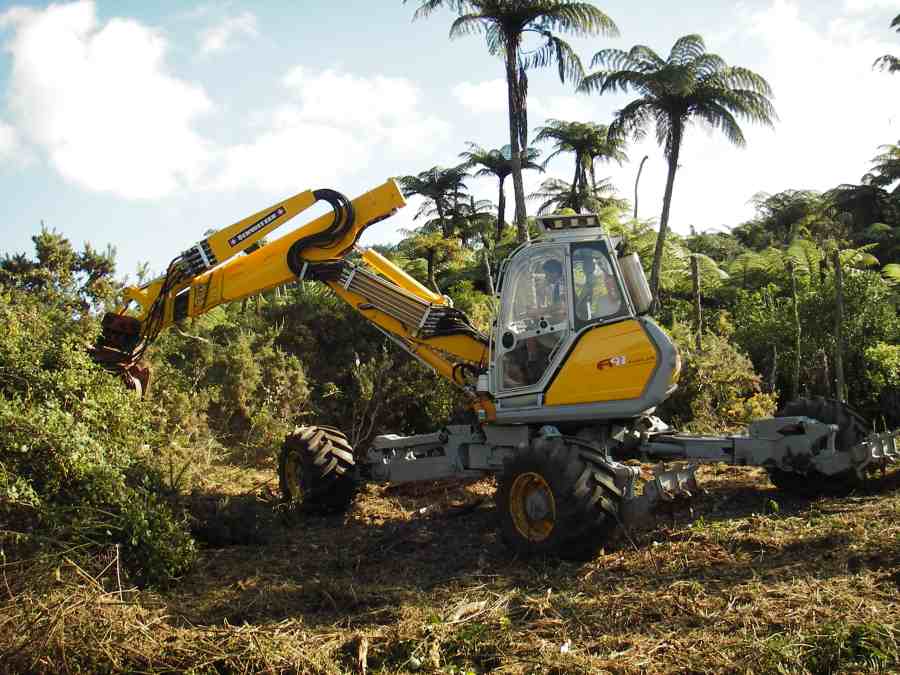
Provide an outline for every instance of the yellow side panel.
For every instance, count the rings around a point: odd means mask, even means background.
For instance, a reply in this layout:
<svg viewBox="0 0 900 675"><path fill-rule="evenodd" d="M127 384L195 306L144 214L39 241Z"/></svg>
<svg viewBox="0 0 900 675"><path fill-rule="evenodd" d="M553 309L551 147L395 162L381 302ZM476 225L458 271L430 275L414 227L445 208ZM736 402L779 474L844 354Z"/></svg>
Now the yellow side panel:
<svg viewBox="0 0 900 675"><path fill-rule="evenodd" d="M657 351L640 324L634 319L590 330L580 338L546 393L544 400L546 405L574 404L632 399L640 396L649 382L658 360Z"/></svg>

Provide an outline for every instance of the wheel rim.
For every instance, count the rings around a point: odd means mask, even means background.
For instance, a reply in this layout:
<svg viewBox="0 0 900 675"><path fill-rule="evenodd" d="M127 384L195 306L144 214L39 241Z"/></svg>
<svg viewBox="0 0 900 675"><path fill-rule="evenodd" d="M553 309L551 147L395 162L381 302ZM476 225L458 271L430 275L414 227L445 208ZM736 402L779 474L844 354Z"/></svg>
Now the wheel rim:
<svg viewBox="0 0 900 675"><path fill-rule="evenodd" d="M284 464L284 478L287 491L291 500L299 500L302 495L302 483L295 453L289 453L285 459Z"/></svg>
<svg viewBox="0 0 900 675"><path fill-rule="evenodd" d="M554 497L549 485L540 474L532 472L521 474L515 478L510 491L509 505L514 525L521 536L532 542L539 542L545 540L551 533L554 527L556 514Z"/></svg>

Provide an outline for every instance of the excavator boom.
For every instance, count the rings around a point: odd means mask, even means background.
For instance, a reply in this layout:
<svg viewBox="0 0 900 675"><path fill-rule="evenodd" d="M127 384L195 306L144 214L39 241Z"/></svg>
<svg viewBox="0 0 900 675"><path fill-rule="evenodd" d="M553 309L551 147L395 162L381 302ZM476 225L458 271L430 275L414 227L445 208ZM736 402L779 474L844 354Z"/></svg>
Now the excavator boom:
<svg viewBox="0 0 900 675"><path fill-rule="evenodd" d="M355 245L365 228L388 217L406 204L396 182L390 180L351 201L334 190L304 191L211 234L173 260L164 275L143 286L124 289L124 305L103 319L103 332L93 351L94 359L123 374L128 385L147 392L149 372L139 363L146 349L162 330L181 320L201 315L224 303L236 301L302 278L321 281L403 348L458 385L463 385L487 364L487 339L471 326L464 314L452 308L445 297L433 292L375 251L358 249ZM319 201L327 201L333 210L268 243L261 243L265 236ZM360 252L362 264L351 263L346 258L355 251ZM137 314L127 314L132 305L138 305Z"/></svg>

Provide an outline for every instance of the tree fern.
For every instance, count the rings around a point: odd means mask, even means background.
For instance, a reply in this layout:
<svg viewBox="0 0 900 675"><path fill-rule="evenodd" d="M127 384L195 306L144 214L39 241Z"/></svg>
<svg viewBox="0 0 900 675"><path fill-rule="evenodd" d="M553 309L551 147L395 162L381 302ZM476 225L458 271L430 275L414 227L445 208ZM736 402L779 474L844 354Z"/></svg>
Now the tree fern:
<svg viewBox="0 0 900 675"><path fill-rule="evenodd" d="M746 142L738 120L745 120L771 126L776 115L771 102L772 92L764 78L745 68L730 66L719 56L707 53L703 39L698 35L686 35L675 42L666 60L649 47L640 44L628 50L606 49L596 52L591 65L602 69L582 79L578 90L602 94L633 91L639 96L617 112L609 130L609 135L643 137L651 127L655 128L656 140L663 148L669 164L657 245L654 253L650 284L655 298L658 294L675 175L686 125L693 119L719 131L734 144L741 146Z"/></svg>

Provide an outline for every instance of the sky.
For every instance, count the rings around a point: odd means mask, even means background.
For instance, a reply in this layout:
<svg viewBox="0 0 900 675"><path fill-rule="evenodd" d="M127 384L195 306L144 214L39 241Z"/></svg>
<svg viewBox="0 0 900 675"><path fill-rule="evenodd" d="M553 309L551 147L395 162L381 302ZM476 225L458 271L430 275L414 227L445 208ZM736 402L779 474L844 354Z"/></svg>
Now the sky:
<svg viewBox="0 0 900 675"><path fill-rule="evenodd" d="M329 187L354 197L390 178L457 163L468 142L495 149L509 142L503 63L487 53L482 36L447 39L452 13L443 10L413 22L417 0L272 1L188 3L169 0L82 0L75 2L0 3L0 194L3 204L1 253L32 252L31 238L44 225L65 234L76 245L115 246L120 274L132 274L142 261L156 271L211 229L219 229L302 190ZM595 3L617 23L621 36L569 39L587 67L598 49L646 44L665 56L677 37L694 32L729 63L754 69L772 84L778 120L774 128L744 126L748 146L739 149L711 129L693 125L685 136L669 222L676 231L728 229L752 217L751 196L790 188L826 190L840 183L858 182L881 144L898 142L900 135L900 76L871 70L873 60L885 53L900 54L900 36L888 27L900 8L896 0L760 0L735 3L698 0L690 3L613 1ZM577 94L550 69L530 74L529 117L531 132L548 118L608 124L630 95ZM638 163L648 156L640 184L640 218L659 217L667 165L652 135L628 147L629 162L598 166L598 177L608 176L624 197L632 198ZM418 203L414 197L397 215L368 229L361 244L397 242L412 227ZM548 176L571 180L572 156L560 156L548 165L547 174L525 173L526 194ZM497 187L491 179L469 181L474 196L497 201ZM508 181L508 219L512 218L512 184Z"/></svg>

